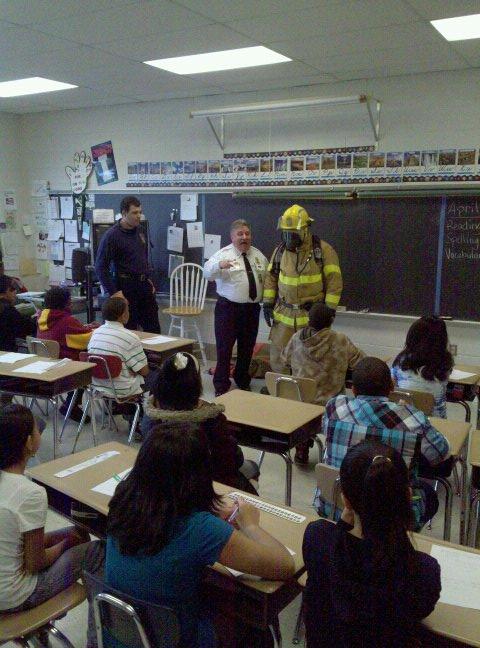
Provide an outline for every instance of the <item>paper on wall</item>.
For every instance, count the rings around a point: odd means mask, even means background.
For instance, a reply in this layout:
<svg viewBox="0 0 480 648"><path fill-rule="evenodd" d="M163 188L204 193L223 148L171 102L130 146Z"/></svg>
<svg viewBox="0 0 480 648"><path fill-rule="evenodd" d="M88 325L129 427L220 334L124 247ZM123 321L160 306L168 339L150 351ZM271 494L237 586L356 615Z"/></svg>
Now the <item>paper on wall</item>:
<svg viewBox="0 0 480 648"><path fill-rule="evenodd" d="M218 251L220 250L221 246L221 235L211 234L205 234L204 247L204 258L208 259L212 256Z"/></svg>
<svg viewBox="0 0 480 648"><path fill-rule="evenodd" d="M168 277L170 278L172 273L175 269L175 268L184 263L184 255L169 254L169 258Z"/></svg>
<svg viewBox="0 0 480 648"><path fill-rule="evenodd" d="M78 248L78 243L66 242L65 241L64 248L64 255L65 265L71 267L72 265L72 260L73 250L77 248Z"/></svg>
<svg viewBox="0 0 480 648"><path fill-rule="evenodd" d="M203 247L204 243L203 223L199 221L200 222L187 223L187 236L188 246L191 248L199 247Z"/></svg>
<svg viewBox="0 0 480 648"><path fill-rule="evenodd" d="M65 241L71 242L78 243L78 237L77 220L65 220L64 224L65 228Z"/></svg>
<svg viewBox="0 0 480 648"><path fill-rule="evenodd" d="M25 236L31 236L33 233L32 226L27 224L22 226L23 232Z"/></svg>
<svg viewBox="0 0 480 648"><path fill-rule="evenodd" d="M83 221L82 226L82 240L89 241L90 237L90 223L86 221Z"/></svg>
<svg viewBox="0 0 480 648"><path fill-rule="evenodd" d="M3 263L5 271L6 270L19 270L19 255L17 254L4 254L3 259Z"/></svg>
<svg viewBox="0 0 480 648"><path fill-rule="evenodd" d="M60 220L48 220L48 239L51 241L58 241L59 239L64 237L64 221Z"/></svg>
<svg viewBox="0 0 480 648"><path fill-rule="evenodd" d="M110 223L114 223L114 209L93 209L92 215L92 219L93 223L104 223L108 224Z"/></svg>
<svg viewBox="0 0 480 648"><path fill-rule="evenodd" d="M72 268L66 267L65 270L65 276L66 280L72 280Z"/></svg>
<svg viewBox="0 0 480 648"><path fill-rule="evenodd" d="M56 265L52 263L49 266L49 282L52 284L57 285L65 281L66 276L65 275L65 265Z"/></svg>
<svg viewBox="0 0 480 648"><path fill-rule="evenodd" d="M48 232L42 231L36 232L35 243L35 257L38 259L48 259ZM38 272L38 265L37 270Z"/></svg>
<svg viewBox="0 0 480 648"><path fill-rule="evenodd" d="M430 554L440 563L442 587L440 597L440 602L461 607L480 609L480 555L440 545L433 545Z"/></svg>
<svg viewBox="0 0 480 648"><path fill-rule="evenodd" d="M183 249L183 228L178 227L174 226L169 226L167 234L167 249L172 251L181 253Z"/></svg>
<svg viewBox="0 0 480 648"><path fill-rule="evenodd" d="M64 261L64 254L63 241L49 241L49 258L53 261Z"/></svg>
<svg viewBox="0 0 480 648"><path fill-rule="evenodd" d="M180 219L184 221L196 221L197 219L198 193L181 193L180 210Z"/></svg>
<svg viewBox="0 0 480 648"><path fill-rule="evenodd" d="M74 216L74 205L72 196L60 196L60 214L62 219L72 219Z"/></svg>
<svg viewBox="0 0 480 648"><path fill-rule="evenodd" d="M16 195L15 191L5 191L4 194L4 206L5 210L7 213L11 212L16 211L17 207L16 199Z"/></svg>
<svg viewBox="0 0 480 648"><path fill-rule="evenodd" d="M2 245L4 254L13 254L18 248L18 237L17 232L13 232L9 231L11 232L6 232L2 234Z"/></svg>
<svg viewBox="0 0 480 648"><path fill-rule="evenodd" d="M59 204L58 197L54 196L48 199L47 204L47 214L48 218L53 219L58 219L59 217Z"/></svg>

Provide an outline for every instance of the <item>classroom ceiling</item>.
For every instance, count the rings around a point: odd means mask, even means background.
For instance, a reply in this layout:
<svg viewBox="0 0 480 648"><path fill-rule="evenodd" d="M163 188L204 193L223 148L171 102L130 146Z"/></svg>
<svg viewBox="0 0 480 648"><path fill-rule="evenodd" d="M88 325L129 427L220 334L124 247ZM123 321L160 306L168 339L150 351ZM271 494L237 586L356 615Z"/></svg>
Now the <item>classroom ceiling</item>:
<svg viewBox="0 0 480 648"><path fill-rule="evenodd" d="M448 42L429 24L430 20L480 12L479 0L0 0L0 81L39 76L78 85L77 89L24 97L0 99L0 112L25 113L240 92L257 91L449 70L464 70L480 67L480 39L461 42ZM234 71L182 76L144 65L143 60L259 45L267 46L291 58L293 62Z"/></svg>

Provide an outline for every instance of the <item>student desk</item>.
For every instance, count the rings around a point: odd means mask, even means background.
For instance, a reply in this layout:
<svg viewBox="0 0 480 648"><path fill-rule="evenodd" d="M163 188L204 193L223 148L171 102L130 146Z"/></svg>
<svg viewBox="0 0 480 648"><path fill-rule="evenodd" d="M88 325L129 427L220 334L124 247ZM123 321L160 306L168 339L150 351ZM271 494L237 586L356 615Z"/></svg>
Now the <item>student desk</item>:
<svg viewBox="0 0 480 648"><path fill-rule="evenodd" d="M454 369L473 374L473 375L467 378L453 380L449 380L449 384L453 385L472 386L477 386L480 381L480 366L472 365L455 364ZM471 410L470 406L465 398L457 398L452 397L448 398L449 402L461 404L465 408L466 414L466 420L468 423L471 419ZM477 413L477 428L479 427L480 419L480 406Z"/></svg>
<svg viewBox="0 0 480 648"><path fill-rule="evenodd" d="M180 350L191 353L193 349L194 340L185 338L175 338L171 341L153 344L148 343L149 338L157 337L159 334L142 331L134 331L136 335L140 338L143 347L146 353L155 364L161 365L166 358ZM169 338L174 336L165 336Z"/></svg>
<svg viewBox="0 0 480 648"><path fill-rule="evenodd" d="M430 417L430 421L435 428L445 436L449 443L451 455L455 458L455 463L459 463L461 468L460 507L460 524L459 539L460 543L465 542L465 538L467 498L467 466L466 459L468 448L469 435L471 424L467 422L445 419L434 417ZM446 491L444 538L446 540L450 540L450 536L453 492L449 481L441 479Z"/></svg>
<svg viewBox="0 0 480 648"><path fill-rule="evenodd" d="M9 364L1 363L1 357L6 352L0 352L0 379L10 379L0 386L0 392L19 396L45 399L51 402L53 406L53 456L56 457L56 447L58 439L58 401L61 394L85 387L91 382L94 364L72 360L65 364L51 369L41 374L28 373L28 365L36 361L57 362L44 357L36 356L21 360L15 364ZM13 370L22 368L21 372Z"/></svg>
<svg viewBox="0 0 480 648"><path fill-rule="evenodd" d="M434 610L422 623L433 633L457 642L463 645L473 646L480 648L480 610L451 605L438 602ZM415 548L428 554L434 545L446 546L463 551L473 552L480 555L480 552L463 546L435 539L419 534L413 534L413 541ZM298 580L300 587L305 588L308 574L304 572Z"/></svg>
<svg viewBox="0 0 480 648"><path fill-rule="evenodd" d="M480 498L480 433L477 431L472 437L470 449L470 462L472 470L471 477L469 499L469 512L467 538L467 543L474 547L478 547L480 540L480 522L479 518Z"/></svg>
<svg viewBox="0 0 480 648"><path fill-rule="evenodd" d="M289 450L299 444L312 438L321 430L321 418L325 410L323 406L290 400L238 389L226 393L214 399L214 402L225 405L225 414L231 431L241 445L280 455L286 464L285 504L291 505L292 463Z"/></svg>
<svg viewBox="0 0 480 648"><path fill-rule="evenodd" d="M27 469L27 473L32 479L46 488L48 494L49 506L61 514L81 524L96 535L105 536L106 519L110 497L90 489L132 466L138 453L134 448L115 442L111 442ZM296 597L300 591L296 579L304 569L302 550L303 535L307 524L319 517L307 515L305 521L297 523L260 511L261 526L295 552L295 578L289 582L269 581L264 580L258 581L234 578L220 565L215 565L215 569L208 570L205 583L212 605L226 607L226 612L240 617L248 623L266 631L274 624L277 614ZM108 451L117 451L116 455L62 478L54 477L57 473ZM218 493L225 494L235 489L215 482L215 488ZM72 511L79 510L78 515L72 515ZM228 607L228 600L233 607Z"/></svg>

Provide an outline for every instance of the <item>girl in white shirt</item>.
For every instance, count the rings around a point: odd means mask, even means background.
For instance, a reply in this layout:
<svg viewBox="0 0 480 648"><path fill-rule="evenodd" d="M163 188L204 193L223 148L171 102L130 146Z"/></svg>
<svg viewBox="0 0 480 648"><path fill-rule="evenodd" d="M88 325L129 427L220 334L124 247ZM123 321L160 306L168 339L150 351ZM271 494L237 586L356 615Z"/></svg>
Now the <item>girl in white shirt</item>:
<svg viewBox="0 0 480 648"><path fill-rule="evenodd" d="M407 334L405 347L395 359L391 371L395 384L401 389L409 389L431 393L435 400L434 409L432 415L446 419L446 390L449 377L453 367L453 358L448 348L448 337L445 322L440 318L433 316L424 316L412 324Z"/></svg>
<svg viewBox="0 0 480 648"><path fill-rule="evenodd" d="M35 607L73 584L80 576L83 568L96 572L103 563L103 546L97 542L89 542L89 534L73 527L48 532L44 531L48 503L45 489L29 480L24 474L27 461L35 455L40 445L41 437L31 411L22 405L12 404L0 409L0 612L15 611Z"/></svg>

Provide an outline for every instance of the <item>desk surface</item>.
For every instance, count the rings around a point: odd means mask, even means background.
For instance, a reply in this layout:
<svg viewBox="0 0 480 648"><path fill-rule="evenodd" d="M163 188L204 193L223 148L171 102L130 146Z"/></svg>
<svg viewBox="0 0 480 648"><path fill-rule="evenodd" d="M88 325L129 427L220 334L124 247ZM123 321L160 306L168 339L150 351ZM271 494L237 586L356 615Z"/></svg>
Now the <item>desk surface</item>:
<svg viewBox="0 0 480 648"><path fill-rule="evenodd" d="M424 624L432 631L445 637L456 640L467 645L480 647L480 610L455 606L439 602L432 613L424 620ZM447 546L460 550L480 554L480 552L471 548L432 538L419 534L413 534L413 542L416 549L429 554L433 545ZM304 572L298 580L300 586L305 588L308 574Z"/></svg>
<svg viewBox="0 0 480 648"><path fill-rule="evenodd" d="M104 515L108 515L109 496L92 491L91 488L103 482L133 465L137 454L135 449L117 442L110 442L81 452L44 463L27 470L27 474L35 480L80 502L86 504ZM297 576L304 568L302 553L302 544L304 532L308 523L317 519L316 515L309 516L302 513L306 518L303 523L295 523L262 511L260 511L260 525L296 553L294 557ZM53 476L58 472L81 463L104 452L113 451L120 453L101 462L63 478ZM282 582L270 581L243 581L244 584L266 594L274 593L282 586ZM215 482L215 490L223 495L236 489ZM218 564L217 569L225 573L225 568Z"/></svg>
<svg viewBox="0 0 480 648"><path fill-rule="evenodd" d="M444 419L436 417L430 417L430 421L435 428L445 436L449 443L451 455L457 457L461 452L464 445L468 439L471 426L471 423L449 419Z"/></svg>
<svg viewBox="0 0 480 648"><path fill-rule="evenodd" d="M295 401L287 399L236 389L216 398L214 402L223 404L225 408L225 416L229 422L263 429L267 431L273 431L286 434L290 434L317 418L321 417L325 410L323 406Z"/></svg>
<svg viewBox="0 0 480 648"><path fill-rule="evenodd" d="M480 434L477 430L472 436L470 448L470 464L476 467L480 467Z"/></svg>
<svg viewBox="0 0 480 648"><path fill-rule="evenodd" d="M30 380L37 380L43 382L52 383L58 380L89 369L93 370L94 364L87 362L74 361L72 360L67 363L49 370L42 374L38 374L28 373L27 366L35 361L57 362L41 356L36 356L22 360L15 364L5 364L1 363L1 356L6 352L0 352L0 374L2 377L23 378L27 378ZM25 367L25 371L13 371L16 369Z"/></svg>
<svg viewBox="0 0 480 648"><path fill-rule="evenodd" d="M141 339L144 349L159 352L171 350L187 346L192 346L195 342L195 340L175 337L172 341L158 344L149 344L148 341L149 338L158 336L159 334L142 331L135 331L136 335ZM165 336L169 338L174 336Z"/></svg>
<svg viewBox="0 0 480 648"><path fill-rule="evenodd" d="M474 365L455 364L453 368L458 370L473 374L473 376L459 380L451 381L455 384L460 384L475 385L480 382L480 366Z"/></svg>

